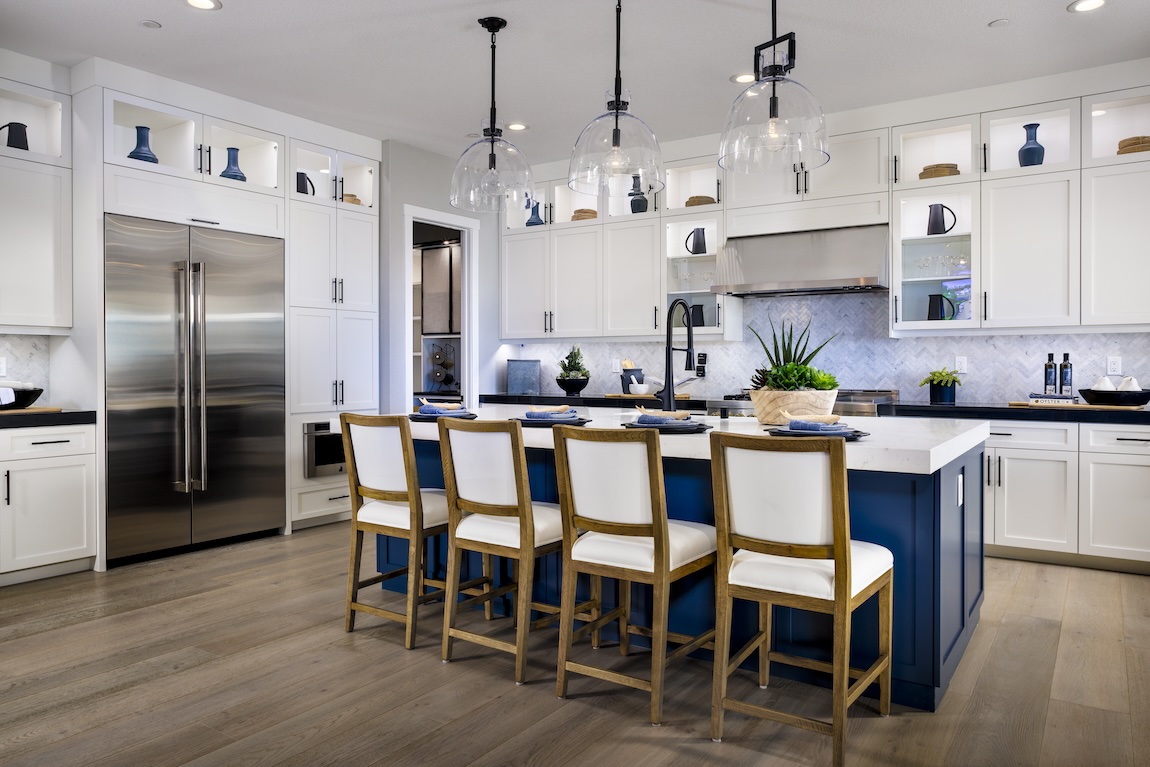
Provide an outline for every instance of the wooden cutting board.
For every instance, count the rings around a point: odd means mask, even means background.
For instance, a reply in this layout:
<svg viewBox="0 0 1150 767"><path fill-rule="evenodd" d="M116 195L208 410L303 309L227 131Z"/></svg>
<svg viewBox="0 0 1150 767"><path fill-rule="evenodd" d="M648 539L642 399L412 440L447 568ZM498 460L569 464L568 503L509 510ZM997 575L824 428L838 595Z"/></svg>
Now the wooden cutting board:
<svg viewBox="0 0 1150 767"><path fill-rule="evenodd" d="M607 398L634 399L656 399L656 395L654 393L646 394L631 394L610 393L603 395ZM675 399L689 399L689 395L685 393L676 393Z"/></svg>
<svg viewBox="0 0 1150 767"><path fill-rule="evenodd" d="M34 406L21 409L0 410L0 415L9 414L47 413L55 413L62 412L62 407L36 407Z"/></svg>
<svg viewBox="0 0 1150 767"><path fill-rule="evenodd" d="M1036 404L1028 402L1016 402L1012 401L1007 404L1011 407L1023 407L1053 409L1077 409L1100 410L1123 411L1142 411L1147 409L1143 406L1094 405L1083 403L1049 404Z"/></svg>

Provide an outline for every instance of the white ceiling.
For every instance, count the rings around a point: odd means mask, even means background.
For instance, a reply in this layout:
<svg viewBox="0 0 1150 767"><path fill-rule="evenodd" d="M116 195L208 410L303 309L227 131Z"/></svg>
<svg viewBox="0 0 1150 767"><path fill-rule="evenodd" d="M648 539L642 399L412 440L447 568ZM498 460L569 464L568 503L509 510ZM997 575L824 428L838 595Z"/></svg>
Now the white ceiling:
<svg viewBox="0 0 1150 767"><path fill-rule="evenodd" d="M497 96L501 120L527 122L531 130L511 136L533 163L565 159L584 124L604 110L603 93L613 86L614 2L605 0L225 0L222 11L194 11L181 0L0 0L0 47L69 66L93 55L381 139L394 139L454 157L465 148L487 112L489 96L489 36L475 21L486 15L504 16L510 24L498 37ZM828 113L1150 56L1150 0L1111 0L1098 12L1070 14L1063 0L779 0L779 31L798 34L797 66L791 75L813 92ZM664 141L720 132L728 107L742 87L727 80L733 73L750 70L754 46L770 38L770 5L764 0L625 0L623 7L623 80L633 94L632 109ZM163 29L149 30L139 25L144 18L161 22ZM1006 27L988 28L989 21L1008 18Z"/></svg>

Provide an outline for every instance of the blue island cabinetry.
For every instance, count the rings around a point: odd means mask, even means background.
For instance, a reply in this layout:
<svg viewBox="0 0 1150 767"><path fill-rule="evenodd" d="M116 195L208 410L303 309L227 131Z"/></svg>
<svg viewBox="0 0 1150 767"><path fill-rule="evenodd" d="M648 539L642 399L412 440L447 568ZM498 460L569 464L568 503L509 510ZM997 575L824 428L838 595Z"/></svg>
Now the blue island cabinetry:
<svg viewBox="0 0 1150 767"><path fill-rule="evenodd" d="M932 711L937 708L976 627L983 598L982 477L982 439L976 425L967 422L961 443L969 446L930 472L890 471L851 468L851 450L874 450L874 446L848 445L848 474L852 537L886 546L894 554L893 700L899 704ZM710 461L702 457L707 435L662 436L668 516L714 524ZM830 617L775 607L774 649L791 654L829 660L832 635ZM714 575L707 569L681 581L672 592L671 630L694 635L714 624ZM545 501L558 501L554 460L549 430L531 430L527 452L532 498ZM877 602L874 598L855 613L852 632L852 665L867 667L877 655ZM434 424L412 424L431 428L414 429L419 474L422 485L442 487L442 471ZM535 598L558 603L560 584L560 556L554 555L539 562ZM754 605L736 602L733 646L740 646L756 629ZM407 563L405 542L380 540L377 565L382 572ZM829 685L829 676L775 663L772 672ZM650 619L649 591L635 586L632 607ZM430 558L432 568L442 570L446 559L444 541ZM612 420L594 413L595 425L611 426ZM721 425L716 427L747 430L753 424ZM509 417L499 412L481 413L482 417ZM769 478L764 478L763 493L771 493ZM931 454L930 463L939 461L938 452ZM908 419L881 419L890 424ZM709 659L708 651L695 654Z"/></svg>

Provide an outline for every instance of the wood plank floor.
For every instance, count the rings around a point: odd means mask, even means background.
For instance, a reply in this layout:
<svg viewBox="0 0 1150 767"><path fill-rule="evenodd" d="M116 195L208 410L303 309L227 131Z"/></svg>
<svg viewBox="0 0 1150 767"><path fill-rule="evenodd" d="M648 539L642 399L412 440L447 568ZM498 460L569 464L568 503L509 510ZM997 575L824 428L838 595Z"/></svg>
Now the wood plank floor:
<svg viewBox="0 0 1150 767"><path fill-rule="evenodd" d="M361 616L353 634L342 631L347 525L336 525L125 567L106 573L83 573L0 589L0 765L143 767L186 765L437 765L593 765L637 767L816 765L830 763L830 738L729 713L723 743L709 741L710 664L690 660L669 670L665 724L649 727L644 694L575 675L567 701L554 697L556 631L544 630L533 637L529 684L515 687L511 656L459 642L454 663L439 662L440 607L424 606L417 649L404 651L400 626ZM1150 578L995 559L986 561L987 595L982 620L939 712L930 714L894 706L890 718L880 718L868 699L852 708L848 743L849 765L1150 765ZM748 674L732 678L732 692L808 714L830 713L828 691L783 680L760 692ZM596 661L641 668L646 656L622 660L612 648L582 649Z"/></svg>

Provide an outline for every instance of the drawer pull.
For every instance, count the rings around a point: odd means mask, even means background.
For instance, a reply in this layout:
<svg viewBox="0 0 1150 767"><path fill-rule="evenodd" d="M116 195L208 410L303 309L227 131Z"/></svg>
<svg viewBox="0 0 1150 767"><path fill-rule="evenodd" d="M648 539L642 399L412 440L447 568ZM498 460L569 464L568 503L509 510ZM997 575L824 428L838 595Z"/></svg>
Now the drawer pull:
<svg viewBox="0 0 1150 767"><path fill-rule="evenodd" d="M10 471L5 471L5 505L10 505L10 495L11 491L10 484Z"/></svg>
<svg viewBox="0 0 1150 767"><path fill-rule="evenodd" d="M1120 437L1116 437L1116 441L1138 442L1145 443L1150 443L1150 438L1138 438Z"/></svg>
<svg viewBox="0 0 1150 767"><path fill-rule="evenodd" d="M348 494L341 495L328 498L328 501L332 501L346 499L351 496Z"/></svg>
<svg viewBox="0 0 1150 767"><path fill-rule="evenodd" d="M72 441L69 439L62 439L60 440L36 441L29 443L33 446L47 445L56 444L67 444Z"/></svg>
<svg viewBox="0 0 1150 767"><path fill-rule="evenodd" d="M990 436L1014 436L1012 435L1014 434L1010 433L990 432Z"/></svg>

